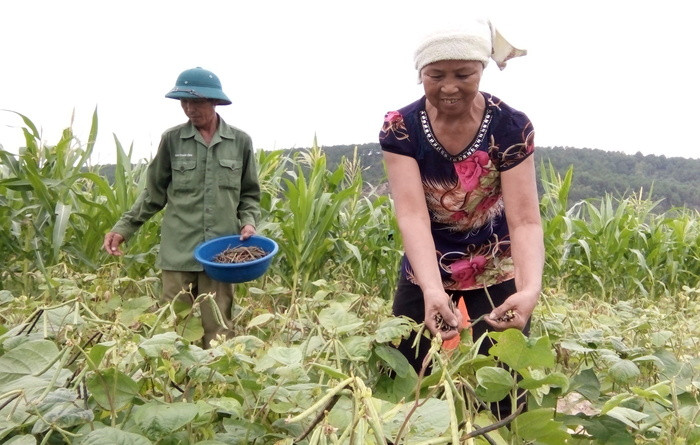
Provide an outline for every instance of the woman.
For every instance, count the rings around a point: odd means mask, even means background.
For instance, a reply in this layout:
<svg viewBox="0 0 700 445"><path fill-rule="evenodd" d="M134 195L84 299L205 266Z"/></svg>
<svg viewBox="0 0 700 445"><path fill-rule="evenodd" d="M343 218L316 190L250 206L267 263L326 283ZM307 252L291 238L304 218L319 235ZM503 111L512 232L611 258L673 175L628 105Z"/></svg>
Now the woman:
<svg viewBox="0 0 700 445"><path fill-rule="evenodd" d="M475 319L483 315L486 322L473 325L473 335L476 340L487 330L520 329L527 333L530 318L539 296L544 258L543 238L535 180L533 127L527 116L492 95L478 90L484 68L492 57L503 70L506 60L526 53L510 46L488 21L478 20L464 28L429 34L415 52L415 65L426 96L409 105L386 115L380 138L405 251L400 278L394 301L394 314L407 316L426 325L432 335L440 335L445 342L459 335L459 328L465 321L452 303L463 297L470 318ZM417 351L411 347L414 338L404 340L399 348L418 372L421 368L430 343L424 336ZM491 346L486 341L482 353Z"/></svg>

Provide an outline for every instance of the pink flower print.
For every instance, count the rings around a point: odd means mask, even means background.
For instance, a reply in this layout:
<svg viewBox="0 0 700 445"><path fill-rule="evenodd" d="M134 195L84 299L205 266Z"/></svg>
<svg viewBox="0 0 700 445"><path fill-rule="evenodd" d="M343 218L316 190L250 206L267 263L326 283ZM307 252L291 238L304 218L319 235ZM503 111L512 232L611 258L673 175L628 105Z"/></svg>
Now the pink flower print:
<svg viewBox="0 0 700 445"><path fill-rule="evenodd" d="M454 212L451 216L451 219L455 221L459 221L467 217L467 213L463 211L456 211L458 212Z"/></svg>
<svg viewBox="0 0 700 445"><path fill-rule="evenodd" d="M455 261L451 266L452 277L461 287L466 288L472 287L476 285L476 277L484 271L487 261L486 257L481 255L473 257L470 261L466 259Z"/></svg>
<svg viewBox="0 0 700 445"><path fill-rule="evenodd" d="M393 134L396 139L399 140L409 139L408 133L402 116L398 111L391 111L386 113L383 126L380 135L380 139L385 139L389 133Z"/></svg>
<svg viewBox="0 0 700 445"><path fill-rule="evenodd" d="M393 122L397 120L401 120L402 118L401 114L397 111L391 111L385 114L385 122Z"/></svg>
<svg viewBox="0 0 700 445"><path fill-rule="evenodd" d="M496 204L500 199L500 194L492 194L483 198L476 207L476 212L483 212L487 211Z"/></svg>
<svg viewBox="0 0 700 445"><path fill-rule="evenodd" d="M478 187L480 178L488 173L490 171L486 167L488 164L490 159L488 154L483 151L476 151L474 154L465 160L455 164L455 169L462 187L467 192L474 190Z"/></svg>

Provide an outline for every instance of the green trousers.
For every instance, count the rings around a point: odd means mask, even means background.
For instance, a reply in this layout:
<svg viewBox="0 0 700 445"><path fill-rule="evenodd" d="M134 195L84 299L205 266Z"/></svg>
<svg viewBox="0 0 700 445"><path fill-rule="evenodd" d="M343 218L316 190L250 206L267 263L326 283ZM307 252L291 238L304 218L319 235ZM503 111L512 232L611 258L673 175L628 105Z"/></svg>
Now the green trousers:
<svg viewBox="0 0 700 445"><path fill-rule="evenodd" d="M214 294L216 304L222 316L225 327L220 324L210 304L204 303L200 305L202 325L204 331L203 344L204 348L209 348L212 340L216 339L217 335L228 337L232 335L231 328L231 315L233 300L233 284L221 282L209 278L204 272L187 272L162 270L163 300L169 302L177 299L191 305L198 296L210 293Z"/></svg>

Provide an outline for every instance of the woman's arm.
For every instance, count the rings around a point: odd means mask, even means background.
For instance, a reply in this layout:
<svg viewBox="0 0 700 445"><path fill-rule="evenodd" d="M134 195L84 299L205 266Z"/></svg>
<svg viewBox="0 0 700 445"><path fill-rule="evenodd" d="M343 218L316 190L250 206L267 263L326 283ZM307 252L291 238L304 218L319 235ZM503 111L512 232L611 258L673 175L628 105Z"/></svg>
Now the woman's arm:
<svg viewBox="0 0 700 445"><path fill-rule="evenodd" d="M535 177L534 156L530 156L515 167L501 173L501 182L504 204L511 242L511 249L515 271L516 293L507 298L503 304L492 311L491 316L486 318L488 323L498 329L516 328L523 329L536 306L541 289L544 255L543 232L541 223ZM507 321L499 321L510 309L515 317Z"/></svg>
<svg viewBox="0 0 700 445"><path fill-rule="evenodd" d="M425 324L434 336L439 334L444 341L458 335L458 330L438 331L435 321L435 315L439 313L448 324L456 327L461 324L461 314L457 311L453 313L448 302L450 298L444 290L436 255L435 244L431 234L429 216L417 161L411 157L384 151L384 158L387 169L391 194L396 210L397 219L404 245L404 249L423 294L425 307Z"/></svg>

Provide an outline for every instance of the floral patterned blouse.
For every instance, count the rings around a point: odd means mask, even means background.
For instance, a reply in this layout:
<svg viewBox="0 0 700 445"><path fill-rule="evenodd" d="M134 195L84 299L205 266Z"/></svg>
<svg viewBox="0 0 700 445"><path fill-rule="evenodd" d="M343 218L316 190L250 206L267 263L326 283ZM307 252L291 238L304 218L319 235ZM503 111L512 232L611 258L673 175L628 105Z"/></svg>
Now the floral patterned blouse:
<svg viewBox="0 0 700 445"><path fill-rule="evenodd" d="M534 152L534 132L532 124L525 114L510 107L494 96L481 92L486 100L486 107L479 131L473 141L457 155L452 155L444 149L434 135L425 108L425 97L399 110L387 113L379 137L382 150L412 157L418 162L431 222L431 228L445 290L468 290L492 285L514 278L514 270L500 182L500 173L517 165ZM404 256L402 263L402 272L410 282L416 283L408 259Z"/></svg>

